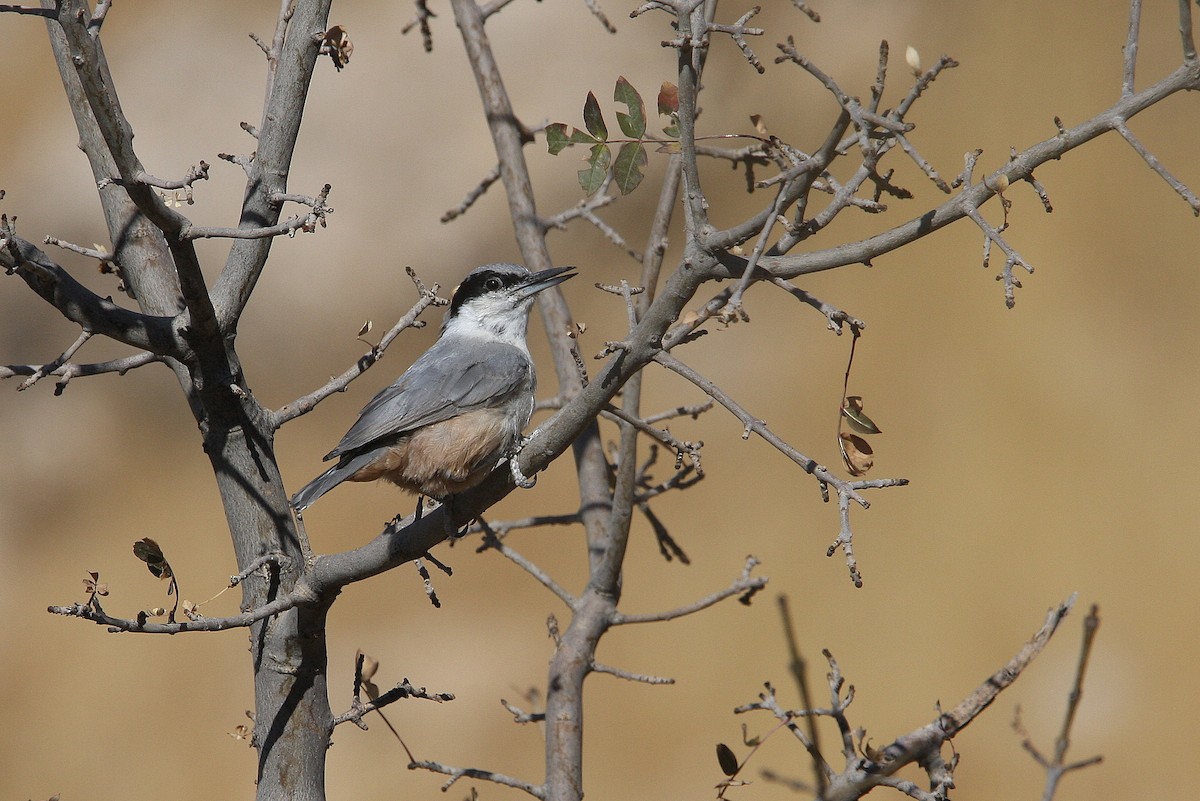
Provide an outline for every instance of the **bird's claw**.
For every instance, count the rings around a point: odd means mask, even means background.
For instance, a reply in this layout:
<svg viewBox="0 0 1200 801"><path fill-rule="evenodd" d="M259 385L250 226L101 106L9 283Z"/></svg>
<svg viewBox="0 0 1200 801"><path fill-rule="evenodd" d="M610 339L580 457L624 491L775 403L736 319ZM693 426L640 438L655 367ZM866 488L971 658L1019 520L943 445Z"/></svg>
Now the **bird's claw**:
<svg viewBox="0 0 1200 801"><path fill-rule="evenodd" d="M537 476L528 477L524 475L520 468L516 455L509 459L510 470L515 484L522 489L532 489L536 484L537 480Z"/></svg>
<svg viewBox="0 0 1200 801"><path fill-rule="evenodd" d="M520 488L525 489L532 489L536 484L537 479L536 474L532 477L528 477L522 472L518 463L517 457L524 448L533 438L538 433L537 429L528 436L521 435L508 458L511 473L515 484Z"/></svg>

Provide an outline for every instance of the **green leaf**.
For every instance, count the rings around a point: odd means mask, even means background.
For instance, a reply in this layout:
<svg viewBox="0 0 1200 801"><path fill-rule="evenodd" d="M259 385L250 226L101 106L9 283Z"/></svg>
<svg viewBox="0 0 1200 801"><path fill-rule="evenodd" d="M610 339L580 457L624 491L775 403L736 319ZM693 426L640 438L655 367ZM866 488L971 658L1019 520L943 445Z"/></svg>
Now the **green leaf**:
<svg viewBox="0 0 1200 801"><path fill-rule="evenodd" d="M630 109L628 114L617 112L617 119L623 133L628 137L638 139L642 138L646 130L645 106L640 95L622 75L617 79L614 95L614 100L625 105Z"/></svg>
<svg viewBox="0 0 1200 801"><path fill-rule="evenodd" d="M648 160L645 148L642 144L635 142L622 144L613 166L614 180L622 195L628 195L640 184L644 177L640 168L646 165Z"/></svg>
<svg viewBox="0 0 1200 801"><path fill-rule="evenodd" d="M680 138L680 132L678 114L672 113L670 117L670 124L662 129L665 134L673 138Z"/></svg>
<svg viewBox="0 0 1200 801"><path fill-rule="evenodd" d="M570 140L570 144L587 144L591 145L604 142L604 139L599 139L584 131L577 129L572 129Z"/></svg>
<svg viewBox="0 0 1200 801"><path fill-rule="evenodd" d="M546 135L549 155L556 155L571 144L567 134L567 126L563 123L554 123L546 127Z"/></svg>
<svg viewBox="0 0 1200 801"><path fill-rule="evenodd" d="M865 414L862 396L847 396L843 403L842 413L852 430L860 434L878 434L882 432L875 423Z"/></svg>
<svg viewBox="0 0 1200 801"><path fill-rule="evenodd" d="M608 133L598 102L593 93L589 91L585 103L583 117L587 129L595 138L601 142L607 141Z"/></svg>
<svg viewBox="0 0 1200 801"><path fill-rule="evenodd" d="M591 155L588 160L588 169L578 171L578 177L581 188L587 193L591 194L598 190L606 178L611 161L611 151L607 144L600 143L593 146L591 150Z"/></svg>

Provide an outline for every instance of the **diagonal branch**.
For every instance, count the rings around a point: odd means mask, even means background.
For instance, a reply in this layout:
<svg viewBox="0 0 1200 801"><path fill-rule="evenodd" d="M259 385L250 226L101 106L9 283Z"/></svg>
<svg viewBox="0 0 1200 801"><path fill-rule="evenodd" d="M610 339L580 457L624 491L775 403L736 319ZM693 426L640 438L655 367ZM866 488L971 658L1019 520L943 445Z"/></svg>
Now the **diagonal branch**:
<svg viewBox="0 0 1200 801"><path fill-rule="evenodd" d="M437 296L440 286L436 283L427 288L411 267L406 267L407 274L415 283L420 296L416 304L381 338L380 342L356 361L354 365L316 390L283 406L272 414L271 428L277 429L289 421L307 413L332 394L343 391L355 380L382 358L385 351L395 338L404 330L425 325L417 319L429 306L447 306L447 301Z"/></svg>
<svg viewBox="0 0 1200 801"><path fill-rule="evenodd" d="M142 351L132 355L99 363L82 364L66 361L60 364L32 365L0 365L0 380L18 375L33 376L42 376L51 375L59 377L55 389L55 394L61 394L73 378L112 373L123 375L130 370L144 365L164 361L163 357L148 351Z"/></svg>
<svg viewBox="0 0 1200 801"><path fill-rule="evenodd" d="M129 310L97 295L73 278L69 273L33 244L17 236L10 222L5 217L0 219L0 265L10 274L16 274L37 294L57 309L65 318L94 333L103 335L137 348L147 350L161 356L176 355L181 351L169 318L151 316Z"/></svg>
<svg viewBox="0 0 1200 801"><path fill-rule="evenodd" d="M728 586L688 605L665 611L641 614L629 614L614 612L611 618L611 625L619 625L666 621L671 620L701 611L733 596L740 596L739 600L744 604L749 605L751 597L766 586L768 579L764 577L751 577L750 573L759 563L757 558L749 555L741 576Z"/></svg>

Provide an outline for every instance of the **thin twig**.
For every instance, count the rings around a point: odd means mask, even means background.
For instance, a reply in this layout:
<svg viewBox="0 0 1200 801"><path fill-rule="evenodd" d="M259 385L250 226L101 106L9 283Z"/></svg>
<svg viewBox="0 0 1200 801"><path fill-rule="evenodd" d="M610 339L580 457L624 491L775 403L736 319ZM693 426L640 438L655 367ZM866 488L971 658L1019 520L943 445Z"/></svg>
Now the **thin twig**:
<svg viewBox="0 0 1200 801"><path fill-rule="evenodd" d="M450 776L450 779L442 784L443 793L458 780L465 777L489 782L521 790L538 799L544 799L544 787L507 775L482 769L453 767L439 762L423 760L409 762L408 768L412 770L421 769Z"/></svg>
<svg viewBox="0 0 1200 801"><path fill-rule="evenodd" d="M750 573L759 561L754 557L749 555L741 575L727 587L687 605L666 611L642 614L627 614L616 611L611 615L611 625L620 625L667 621L698 612L732 596L741 596L746 603L749 597L766 586L768 579L764 577L751 577Z"/></svg>
<svg viewBox="0 0 1200 801"><path fill-rule="evenodd" d="M343 391L355 380L381 359L388 346L405 329L425 325L417 319L429 306L444 306L450 302L437 296L439 286L436 282L427 288L411 267L406 267L406 271L417 287L419 299L380 340L379 344L374 346L342 374L329 380L326 384L310 393L287 404L273 413L271 426L276 429L293 419L307 413L332 394Z"/></svg>

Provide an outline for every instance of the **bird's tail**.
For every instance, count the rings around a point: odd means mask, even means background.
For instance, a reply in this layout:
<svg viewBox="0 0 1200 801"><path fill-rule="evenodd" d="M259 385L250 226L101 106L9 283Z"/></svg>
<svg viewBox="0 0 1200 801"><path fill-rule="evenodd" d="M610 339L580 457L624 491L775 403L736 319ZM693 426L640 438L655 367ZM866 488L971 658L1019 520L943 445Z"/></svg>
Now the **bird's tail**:
<svg viewBox="0 0 1200 801"><path fill-rule="evenodd" d="M301 512L326 493L351 476L370 461L370 454L364 454L354 458L340 462L307 484L293 496L290 503L297 512Z"/></svg>

